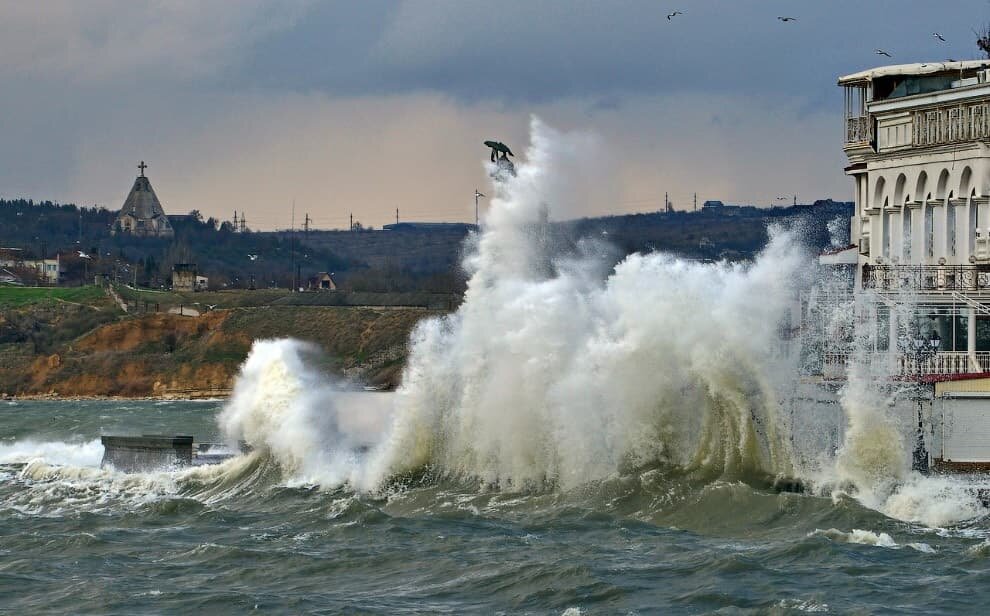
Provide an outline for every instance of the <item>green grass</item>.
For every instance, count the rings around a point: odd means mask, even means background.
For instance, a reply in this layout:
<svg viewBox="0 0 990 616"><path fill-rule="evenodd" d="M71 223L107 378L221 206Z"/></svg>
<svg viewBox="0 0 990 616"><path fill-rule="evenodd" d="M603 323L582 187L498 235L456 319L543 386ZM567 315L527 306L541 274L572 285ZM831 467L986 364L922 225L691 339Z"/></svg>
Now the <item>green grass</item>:
<svg viewBox="0 0 990 616"><path fill-rule="evenodd" d="M106 297L102 289L92 285L80 287L26 287L0 286L0 308L20 308L31 304L54 301L61 301L91 305L102 304L106 303Z"/></svg>
<svg viewBox="0 0 990 616"><path fill-rule="evenodd" d="M137 290L118 285L117 290L120 296L126 301L141 303L146 302L150 305L158 304L162 309L182 305L196 308L197 303L204 311L206 306L215 305L217 309L264 306L292 294L289 290L258 289L253 291L242 290L209 291L190 293L180 293L168 291Z"/></svg>

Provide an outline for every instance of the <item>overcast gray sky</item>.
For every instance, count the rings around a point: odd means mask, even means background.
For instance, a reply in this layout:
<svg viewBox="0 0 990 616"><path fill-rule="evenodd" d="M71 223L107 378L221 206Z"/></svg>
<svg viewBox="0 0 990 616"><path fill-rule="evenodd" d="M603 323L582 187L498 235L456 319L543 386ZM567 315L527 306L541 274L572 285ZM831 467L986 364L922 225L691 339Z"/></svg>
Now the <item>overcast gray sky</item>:
<svg viewBox="0 0 990 616"><path fill-rule="evenodd" d="M0 0L0 194L120 207L141 159L168 213L185 213L194 208L225 219L242 210L253 228L288 227L293 199L298 220L308 212L319 228L345 227L349 216L375 226L394 220L396 206L404 220L473 220L473 191L486 188L484 139L500 138L522 153L532 114L559 131L591 134L603 161L598 177L574 178L598 186L565 210L572 215L659 210L666 190L678 209L690 208L692 197L768 205L777 196L850 198L850 184L841 171L841 96L836 77L884 62L872 51L879 46L895 56L889 63L976 58L973 29L990 19L987 0L833 0L814 2L763 0L588 0L278 1ZM777 16L798 18L783 24Z"/></svg>

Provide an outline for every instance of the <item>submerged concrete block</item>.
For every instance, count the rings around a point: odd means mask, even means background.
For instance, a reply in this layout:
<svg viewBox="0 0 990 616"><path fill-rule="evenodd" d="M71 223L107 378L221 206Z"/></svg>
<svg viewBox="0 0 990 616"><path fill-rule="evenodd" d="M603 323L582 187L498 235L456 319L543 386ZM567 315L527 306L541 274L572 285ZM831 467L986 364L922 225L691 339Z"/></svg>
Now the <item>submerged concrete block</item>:
<svg viewBox="0 0 990 616"><path fill-rule="evenodd" d="M143 436L104 436L100 438L104 448L104 455L101 462L101 468L111 466L118 471L129 472L143 472L169 469L191 465L193 460L193 436L184 436L141 435Z"/></svg>

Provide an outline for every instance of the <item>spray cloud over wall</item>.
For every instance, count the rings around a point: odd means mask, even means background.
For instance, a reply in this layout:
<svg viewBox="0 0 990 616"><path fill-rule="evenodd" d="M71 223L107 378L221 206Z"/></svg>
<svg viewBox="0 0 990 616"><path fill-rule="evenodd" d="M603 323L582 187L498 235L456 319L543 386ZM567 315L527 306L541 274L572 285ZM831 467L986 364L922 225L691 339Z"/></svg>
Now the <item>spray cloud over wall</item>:
<svg viewBox="0 0 990 616"><path fill-rule="evenodd" d="M548 482L565 488L614 475L623 465L665 462L717 473L787 472L789 460L779 422L776 391L770 369L772 350L788 300L787 282L802 262L787 234L778 233L754 265L699 264L660 254L629 256L605 278L596 257L557 259L539 237L547 205L554 211L567 210L559 166L580 168L583 149L533 119L531 146L515 180L499 185L474 251L465 259L470 278L464 304L453 316L424 322L414 334L403 386L398 390L394 430L371 462L369 477L377 479L427 466L441 473L515 487Z"/></svg>

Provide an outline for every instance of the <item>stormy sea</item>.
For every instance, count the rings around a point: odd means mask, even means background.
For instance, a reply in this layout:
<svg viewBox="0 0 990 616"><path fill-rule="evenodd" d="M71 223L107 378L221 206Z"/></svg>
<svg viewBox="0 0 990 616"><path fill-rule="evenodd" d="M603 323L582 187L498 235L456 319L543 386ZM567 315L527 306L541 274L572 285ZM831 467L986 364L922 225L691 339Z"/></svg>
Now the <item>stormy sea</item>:
<svg viewBox="0 0 990 616"><path fill-rule="evenodd" d="M792 296L807 281L808 255L796 230L776 229L763 253L749 264L691 262L660 253L628 256L615 264L607 243L592 239L558 253L539 230L547 208L567 201L558 167L575 163L572 139L534 121L531 147L516 177L499 183L481 231L464 249L469 291L456 313L422 322L411 337L402 386L392 393L354 392L317 371L316 349L294 339L256 342L228 400L200 402L112 401L0 401L0 611L15 613L132 613L507 614L598 614L981 613L990 598L990 528L980 478L925 476L910 470L909 453L868 364L852 362L836 398L842 431L834 432L794 395L803 367L784 348ZM193 434L198 440L250 444L250 451L213 466L125 473L100 466L106 434Z"/></svg>

